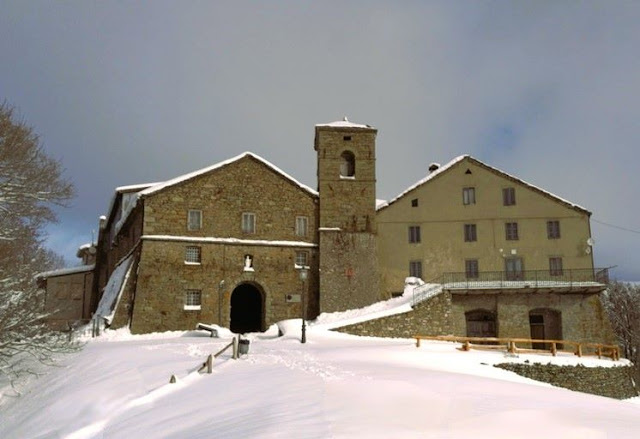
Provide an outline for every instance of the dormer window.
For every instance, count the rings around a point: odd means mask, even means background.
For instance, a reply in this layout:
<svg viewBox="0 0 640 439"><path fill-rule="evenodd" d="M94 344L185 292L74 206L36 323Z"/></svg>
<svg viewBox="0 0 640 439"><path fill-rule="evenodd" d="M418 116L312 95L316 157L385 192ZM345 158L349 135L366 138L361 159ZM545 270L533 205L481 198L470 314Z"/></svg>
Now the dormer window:
<svg viewBox="0 0 640 439"><path fill-rule="evenodd" d="M343 177L355 177L355 158L353 153L349 151L345 151L341 154L340 175Z"/></svg>

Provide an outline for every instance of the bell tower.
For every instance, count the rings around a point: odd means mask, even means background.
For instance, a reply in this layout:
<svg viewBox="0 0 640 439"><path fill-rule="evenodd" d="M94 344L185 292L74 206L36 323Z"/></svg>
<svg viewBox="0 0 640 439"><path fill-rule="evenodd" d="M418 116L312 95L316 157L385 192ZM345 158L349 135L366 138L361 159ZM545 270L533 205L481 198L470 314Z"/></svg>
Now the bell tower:
<svg viewBox="0 0 640 439"><path fill-rule="evenodd" d="M376 239L377 235L375 187L376 183L375 160L375 143L377 130L369 125L352 123L345 120L315 126L315 148L317 155L317 169L319 200L319 237L320 271L319 276L320 312L331 312L366 306L379 300L379 288Z"/></svg>

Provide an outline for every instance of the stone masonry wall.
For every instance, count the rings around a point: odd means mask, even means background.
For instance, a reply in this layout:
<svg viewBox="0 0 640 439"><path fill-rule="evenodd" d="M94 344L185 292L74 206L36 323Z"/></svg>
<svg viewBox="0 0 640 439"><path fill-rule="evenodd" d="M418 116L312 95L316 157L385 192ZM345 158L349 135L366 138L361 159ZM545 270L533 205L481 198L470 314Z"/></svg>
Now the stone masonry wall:
<svg viewBox="0 0 640 439"><path fill-rule="evenodd" d="M561 366L549 364L545 365L539 363L525 364L504 363L494 366L506 370L511 371L519 375L556 386L576 391L613 398L624 399L638 396L638 391L632 378L633 374L632 368L628 366L610 367Z"/></svg>
<svg viewBox="0 0 640 439"><path fill-rule="evenodd" d="M409 338L416 335L453 335L453 330L451 308L451 293L444 292L434 298L417 304L412 311L404 313L381 318L339 328L337 331L355 335L397 338Z"/></svg>
<svg viewBox="0 0 640 439"><path fill-rule="evenodd" d="M348 233L329 231L321 231L320 236L320 279L322 291L320 298L320 306L321 312L332 312L363 307L380 300L378 284L378 268L375 236L368 233Z"/></svg>
<svg viewBox="0 0 640 439"><path fill-rule="evenodd" d="M317 301L317 277L311 275L317 272L318 262L317 249L273 246L258 246L189 242L173 242L149 240L144 239L143 243L137 283L131 330L135 333L152 332L156 331L193 329L198 322L214 323L229 327L230 321L230 300L235 288L244 283L252 284L262 293L264 301L264 328L280 320L300 317L302 302L287 302L287 294L301 294L302 285L297 271L294 267L296 251L303 250L309 252L310 276L305 285L308 317L318 310L312 307ZM201 310L184 310L185 290L201 290L202 301ZM195 246L201 247L202 264L184 264L185 246ZM244 257L247 253L252 254L254 263L252 271L244 271Z"/></svg>

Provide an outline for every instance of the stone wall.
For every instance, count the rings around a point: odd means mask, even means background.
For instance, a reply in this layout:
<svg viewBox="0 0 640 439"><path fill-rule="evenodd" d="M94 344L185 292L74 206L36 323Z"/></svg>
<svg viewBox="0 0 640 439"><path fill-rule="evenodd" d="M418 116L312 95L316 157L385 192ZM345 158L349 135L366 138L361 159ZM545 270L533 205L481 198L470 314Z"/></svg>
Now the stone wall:
<svg viewBox="0 0 640 439"><path fill-rule="evenodd" d="M497 337L510 337L531 338L531 331L529 321L529 314L532 310L541 309L549 309L559 311L561 315L561 339L579 342L598 342L608 344L615 343L615 338L608 319L604 311L598 294L552 293L539 294L530 292L519 293L481 294L482 293L453 294L452 306L455 335L466 336L466 326L465 313L473 310L482 309L493 312L497 319Z"/></svg>
<svg viewBox="0 0 640 439"><path fill-rule="evenodd" d="M497 329L499 337L507 337L530 338L529 310L552 306L562 312L562 321L563 339L573 341L615 344L615 340L608 320L605 315L598 311L601 307L598 295L516 294L483 294L461 295L446 291L431 299L420 303L410 312L382 318L340 328L339 331L358 335L385 337L410 337L416 335L446 335L467 336L465 312L481 309L497 312Z"/></svg>
<svg viewBox="0 0 640 439"><path fill-rule="evenodd" d="M90 303L91 293L91 289L93 281L93 270L83 272L49 277L46 281L45 311L52 314L47 317L47 323L52 329L59 330L67 330L73 322L90 318L91 314Z"/></svg>
<svg viewBox="0 0 640 439"><path fill-rule="evenodd" d="M411 312L389 316L339 328L337 331L355 335L397 338L408 338L418 335L453 335L453 329L451 307L451 295L445 292L433 298L417 304Z"/></svg>
<svg viewBox="0 0 640 439"><path fill-rule="evenodd" d="M368 233L348 233L337 231L320 231L320 285L322 291L320 297L320 312L332 312L364 307L380 300L378 284L378 270L375 235Z"/></svg>
<svg viewBox="0 0 640 439"><path fill-rule="evenodd" d="M638 396L638 390L632 378L633 374L632 367L627 366L607 367L561 366L549 364L545 365L540 363L526 364L503 363L494 366L528 378L576 391L620 399L624 399Z"/></svg>
<svg viewBox="0 0 640 439"><path fill-rule="evenodd" d="M317 315L317 283L318 257L316 248L301 248L286 246L212 243L204 241L168 241L144 239L138 273L131 327L132 332L139 333L159 331L193 329L198 322L213 323L228 327L230 323L230 302L235 288L246 283L255 286L263 296L264 304L263 316L265 328L280 320L301 317L302 301L292 302L287 300L287 295L301 295L302 286L298 271L294 268L296 251L308 251L311 269L305 285L308 317ZM202 301L201 310L184 310L186 290L200 290ZM201 250L201 264L188 264L184 262L186 246L199 246ZM247 253L253 256L252 271L244 271L244 257Z"/></svg>

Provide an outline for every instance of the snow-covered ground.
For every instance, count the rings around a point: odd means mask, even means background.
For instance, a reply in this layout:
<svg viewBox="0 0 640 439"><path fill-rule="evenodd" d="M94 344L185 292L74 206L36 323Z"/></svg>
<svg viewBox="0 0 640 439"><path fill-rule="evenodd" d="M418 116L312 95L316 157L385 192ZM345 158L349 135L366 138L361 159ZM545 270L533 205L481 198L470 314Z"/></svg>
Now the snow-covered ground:
<svg viewBox="0 0 640 439"><path fill-rule="evenodd" d="M300 320L281 322L282 338L275 325L263 334L252 334L249 355L233 361L227 352L215 361L212 375L194 373L208 354L217 352L231 340L231 334L221 329L221 338L209 338L205 332L177 332L134 336L125 331L109 331L102 337L89 341L83 351L65 358L64 366L51 369L47 375L33 382L22 397L0 399L0 438L228 438L501 438L537 438L541 436L565 438L637 438L640 431L640 405L571 391L532 381L491 366L504 361L550 362L551 356L524 356L514 359L497 352L460 352L452 342L425 342L417 349L413 340L356 337L329 331L320 324L309 326L306 345L299 342ZM567 363L585 362L589 365L613 365L611 360L581 359L568 355L556 361ZM179 377L176 384L168 383L172 373Z"/></svg>

